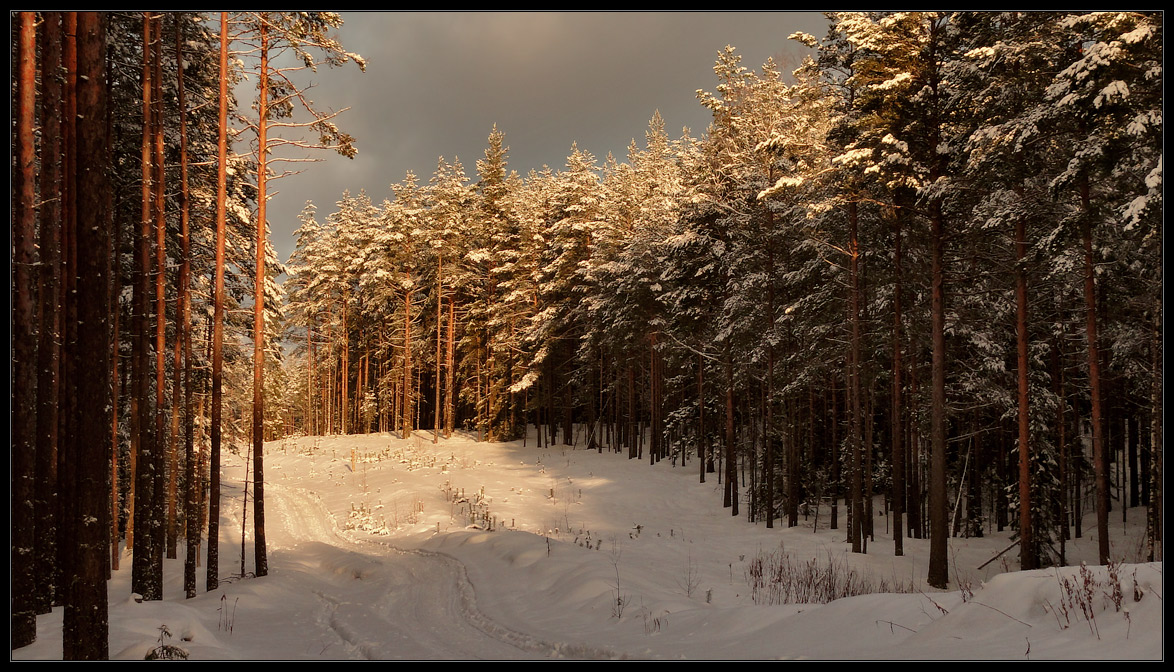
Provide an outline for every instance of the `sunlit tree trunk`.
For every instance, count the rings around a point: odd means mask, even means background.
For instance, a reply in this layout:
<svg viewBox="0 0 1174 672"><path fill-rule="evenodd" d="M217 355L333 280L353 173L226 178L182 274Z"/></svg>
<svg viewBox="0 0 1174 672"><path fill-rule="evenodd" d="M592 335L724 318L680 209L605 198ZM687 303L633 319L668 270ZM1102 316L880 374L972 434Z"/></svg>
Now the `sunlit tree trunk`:
<svg viewBox="0 0 1174 672"><path fill-rule="evenodd" d="M152 133L154 206L155 244L155 346L156 364L155 429L156 443L154 473L154 503L152 507L152 556L154 583L158 585L157 594L148 599L162 599L162 571L167 532L165 513L172 499L168 482L168 458L174 447L165 443L166 411L166 342L165 280L166 276L166 250L164 138L162 90L162 14L156 14L153 18L151 49L152 53Z"/></svg>
<svg viewBox="0 0 1174 672"><path fill-rule="evenodd" d="M454 383L455 374L454 359L455 331L455 298L450 297L448 314L446 360L447 365L445 391L445 434L446 438L451 436L455 426Z"/></svg>
<svg viewBox="0 0 1174 672"><path fill-rule="evenodd" d="M403 394L401 429L403 439L409 438L412 428L411 420L412 408L412 392L413 388L411 376L412 365L411 350L411 278L409 273L406 283L404 294L404 325Z"/></svg>
<svg viewBox="0 0 1174 672"><path fill-rule="evenodd" d="M36 203L35 144L36 57L35 12L21 12L18 17L16 128L14 152L17 164L13 177L12 210L13 263L11 296L13 309L12 366L12 557L12 648L28 646L36 640L35 575L35 509L36 364L37 354L33 275L36 262Z"/></svg>
<svg viewBox="0 0 1174 672"><path fill-rule="evenodd" d="M182 317L176 321L181 326L183 347L183 392L185 492L184 518L186 526L184 587L186 598L196 597L196 567L199 548L200 530L197 513L198 501L198 474L195 463L194 442L192 328L190 286L191 258L188 177L188 144L186 120L186 103L183 73L184 69L182 24L176 20L176 51L180 136L181 198L180 204L181 220L181 258L179 299L182 305L180 311Z"/></svg>
<svg viewBox="0 0 1174 672"><path fill-rule="evenodd" d="M268 27L265 14L262 12L259 31L260 37L260 70L258 116L258 197L254 302L254 339L252 433L253 457L255 560L255 573L257 577L267 576L267 562L264 520L264 482L263 475L264 407L263 384L264 356L264 308L265 256L267 237L266 202L268 197L266 188L268 141L267 137L269 73L268 46Z"/></svg>
<svg viewBox="0 0 1174 672"><path fill-rule="evenodd" d="M134 524L132 573L132 591L150 600L158 599L159 591L154 582L154 527L156 448L157 439L149 401L149 309L148 291L151 266L152 184L154 180L151 125L154 87L151 48L153 25L149 13L143 13L143 109L141 219L136 253L135 322L136 367L132 378L133 396L137 405L134 429L138 436L133 510Z"/></svg>
<svg viewBox="0 0 1174 672"><path fill-rule="evenodd" d="M206 591L212 591L218 587L218 543L220 496L220 453L222 438L222 412L224 304L225 287L224 278L227 198L227 135L228 85L228 39L227 12L220 12L220 70L217 209L216 218L216 250L212 353L212 397L210 415L211 428L209 458L208 533Z"/></svg>
<svg viewBox="0 0 1174 672"><path fill-rule="evenodd" d="M437 263L437 298L436 329L437 333L436 344L436 367L434 405L434 444L438 443L441 431L441 387L442 375L441 371L442 335L443 282L443 257L438 254Z"/></svg>

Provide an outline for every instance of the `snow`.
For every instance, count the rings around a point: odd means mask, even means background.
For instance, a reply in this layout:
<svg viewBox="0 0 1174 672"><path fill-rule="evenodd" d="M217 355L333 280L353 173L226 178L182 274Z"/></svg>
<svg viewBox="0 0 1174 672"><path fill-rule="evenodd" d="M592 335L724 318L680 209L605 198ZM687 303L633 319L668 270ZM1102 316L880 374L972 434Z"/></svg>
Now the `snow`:
<svg viewBox="0 0 1174 672"><path fill-rule="evenodd" d="M1129 92L1127 84L1123 81L1115 80L1105 87L1094 99L1093 103L1095 108L1100 108L1103 103L1108 102L1112 102L1114 98L1119 98L1123 99L1129 97Z"/></svg>
<svg viewBox="0 0 1174 672"><path fill-rule="evenodd" d="M905 539L905 556L895 558L882 501L876 500L876 536L863 555L848 552L841 506L839 530L828 530L828 506L801 518L798 528L729 519L716 473L699 485L696 462L647 464L612 452L597 453L568 445L537 449L532 431L527 443L480 443L464 432L433 445L431 432L418 432L407 440L389 434L297 438L266 443L266 497L269 576L240 578L243 457L225 455L219 589L205 593L203 563L197 572L199 596L183 599L182 559L165 561L165 600L139 603L130 592L131 557L124 553L110 583L110 656L138 660L163 643L181 647L193 659L953 659L1156 659L1162 658L1162 563L1140 563L1107 567L1068 567L1015 573L1016 550L977 569L1010 543L1009 531L949 540L951 590L939 592L924 585L929 540ZM776 560L794 567L832 565L867 582L912 588L914 592L863 594L822 604L755 604L749 579L752 562ZM1136 563L1141 555L1145 510L1128 509L1126 527L1117 509L1111 531L1112 557ZM62 609L38 618L37 642L12 652L15 660L61 658ZM1070 562L1096 560L1095 521L1087 517L1084 537L1067 542ZM247 572L252 572L252 529L246 539Z"/></svg>

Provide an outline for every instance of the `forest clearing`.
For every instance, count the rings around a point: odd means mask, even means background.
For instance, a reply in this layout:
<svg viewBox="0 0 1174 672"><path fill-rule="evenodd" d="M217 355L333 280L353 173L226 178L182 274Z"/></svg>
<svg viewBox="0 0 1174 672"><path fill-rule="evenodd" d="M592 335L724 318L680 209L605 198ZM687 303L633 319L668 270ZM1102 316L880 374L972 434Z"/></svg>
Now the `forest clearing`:
<svg viewBox="0 0 1174 672"><path fill-rule="evenodd" d="M731 13L57 12L12 12L11 465L11 649L13 657L382 658L1161 658L1164 449L1163 221L1164 13L922 11ZM752 65L726 37L750 35L771 54ZM599 155L580 142L605 126L615 133ZM699 118L705 128L671 127L667 119ZM650 91L687 104L649 102Z"/></svg>

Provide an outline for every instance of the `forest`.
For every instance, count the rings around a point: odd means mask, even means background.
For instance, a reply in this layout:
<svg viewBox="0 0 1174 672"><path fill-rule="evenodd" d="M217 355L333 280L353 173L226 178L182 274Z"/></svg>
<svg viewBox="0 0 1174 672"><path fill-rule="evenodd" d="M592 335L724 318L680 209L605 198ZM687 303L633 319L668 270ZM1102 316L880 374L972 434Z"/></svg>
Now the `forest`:
<svg viewBox="0 0 1174 672"><path fill-rule="evenodd" d="M365 65L333 36L342 19L332 13L24 12L12 14L12 647L34 641L37 615L64 604L64 658L107 658L105 580L123 559L132 563L133 590L145 600L162 600L162 560L185 552L185 594L198 594L196 558L206 544L205 592L217 588L221 449L249 452L256 577L266 575L264 441L290 436L465 431L486 442L514 441L536 427L539 445L575 445L642 464L670 460L722 484L731 525L795 526L808 506L823 503L855 553L868 553L876 505L892 513L894 555L905 538L929 539L928 586L948 586L947 538L1014 529L1021 570L1066 564L1066 541L1096 535L1101 565L1110 563L1109 516L1130 507L1146 506L1148 560L1162 559L1162 14L1132 12L881 12L829 14L827 35L792 34L812 55L790 74L771 60L752 70L727 46L696 95L713 120L700 137L670 135L658 113L625 157L597 157L573 144L562 169L510 170L505 130L493 126L473 173L442 158L426 182L409 171L381 204L348 191L327 211L306 203L293 256L282 263L270 244L265 207L272 185L317 150L354 156L356 142L304 94L306 72ZM1083 511L1095 512L1095 529L1081 529ZM237 101L244 80L256 99Z"/></svg>

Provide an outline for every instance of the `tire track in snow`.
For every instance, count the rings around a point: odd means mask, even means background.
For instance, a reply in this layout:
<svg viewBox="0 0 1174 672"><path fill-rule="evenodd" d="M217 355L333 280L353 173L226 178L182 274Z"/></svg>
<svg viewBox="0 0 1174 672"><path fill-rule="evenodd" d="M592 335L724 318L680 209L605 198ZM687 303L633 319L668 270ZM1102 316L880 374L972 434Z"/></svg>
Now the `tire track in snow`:
<svg viewBox="0 0 1174 672"><path fill-rule="evenodd" d="M334 549L341 555L332 557L323 549L307 548L307 553L321 556L322 569L332 569L337 581L327 581L330 592L314 590L324 607L322 621L348 649L367 659L411 658L488 659L534 658L620 659L626 655L609 649L573 643L545 641L492 620L477 608L475 590L462 561L442 552L399 548L389 543L344 532L314 492L277 483L269 492L278 505L288 538L295 540L294 547L305 541Z"/></svg>

